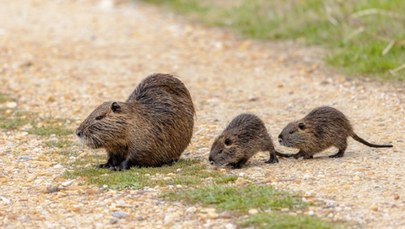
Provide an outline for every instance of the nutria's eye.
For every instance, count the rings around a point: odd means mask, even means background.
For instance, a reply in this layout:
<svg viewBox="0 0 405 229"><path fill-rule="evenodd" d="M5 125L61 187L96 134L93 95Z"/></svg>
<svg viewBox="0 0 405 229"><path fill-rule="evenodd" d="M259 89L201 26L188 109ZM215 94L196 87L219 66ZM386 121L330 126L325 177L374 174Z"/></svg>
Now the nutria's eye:
<svg viewBox="0 0 405 229"><path fill-rule="evenodd" d="M102 115L98 116L94 119L99 120L100 120L104 118L105 116L106 115Z"/></svg>
<svg viewBox="0 0 405 229"><path fill-rule="evenodd" d="M290 129L289 134L293 134L294 132L295 131L291 130Z"/></svg>
<svg viewBox="0 0 405 229"><path fill-rule="evenodd" d="M116 102L113 102L111 105L111 110L114 112L120 111L121 109L120 105Z"/></svg>
<svg viewBox="0 0 405 229"><path fill-rule="evenodd" d="M225 139L224 143L227 147L228 146L232 144L232 141L229 139Z"/></svg>
<svg viewBox="0 0 405 229"><path fill-rule="evenodd" d="M302 131L305 127L305 124L303 123L299 123L298 126Z"/></svg>

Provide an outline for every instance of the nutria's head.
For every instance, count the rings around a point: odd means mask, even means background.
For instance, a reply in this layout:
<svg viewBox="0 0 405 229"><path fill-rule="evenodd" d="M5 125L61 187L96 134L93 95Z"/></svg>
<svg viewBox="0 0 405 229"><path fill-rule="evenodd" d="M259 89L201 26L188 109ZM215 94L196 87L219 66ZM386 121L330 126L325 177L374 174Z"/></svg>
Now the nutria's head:
<svg viewBox="0 0 405 229"><path fill-rule="evenodd" d="M121 142L125 142L126 138L126 133L128 124L126 124L130 122L131 115L128 115L131 107L126 103L120 102L105 102L97 107L80 125L75 132L77 137L86 145L91 148L99 148L117 145Z"/></svg>
<svg viewBox="0 0 405 229"><path fill-rule="evenodd" d="M279 143L284 146L288 147L297 148L301 148L301 146L307 143L308 139L309 136L312 135L306 123L302 120L298 121L297 121L289 123L282 131L279 135L278 138Z"/></svg>
<svg viewBox="0 0 405 229"><path fill-rule="evenodd" d="M243 152L241 152L241 148L238 136L237 134L225 134L223 133L215 139L210 151L209 160L210 164L221 166L225 166L236 163L244 157Z"/></svg>

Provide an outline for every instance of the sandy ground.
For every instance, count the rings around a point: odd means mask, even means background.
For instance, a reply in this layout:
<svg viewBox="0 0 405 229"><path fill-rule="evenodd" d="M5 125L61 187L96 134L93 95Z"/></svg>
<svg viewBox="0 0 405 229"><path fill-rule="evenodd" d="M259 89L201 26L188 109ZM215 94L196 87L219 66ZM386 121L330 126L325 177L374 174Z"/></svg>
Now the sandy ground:
<svg viewBox="0 0 405 229"><path fill-rule="evenodd" d="M301 193L307 199L321 200L325 205L310 208L311 213L336 221L346 221L357 227L372 228L405 228L405 155L405 105L403 84L373 82L363 79L351 79L326 69L319 59L323 52L315 48L303 48L292 43L261 43L239 39L231 34L190 23L171 13L138 4L113 6L107 1L84 1L0 0L0 92L16 97L18 108L38 113L42 116L73 119L72 127L76 125L100 103L107 100L125 100L140 80L153 72L175 73L190 89L197 111L194 139L183 157L206 159L213 139L233 117L242 112L253 112L262 118L274 139L288 122L300 118L316 106L331 105L343 111L350 118L357 133L372 142L395 144L393 149L372 149L350 139L345 158L331 159L321 156L334 153L335 149L329 150L314 160L281 159L278 165L263 164L268 155L261 153L254 157L246 168L229 172L283 189ZM151 188L140 191L111 191L101 192L95 187L72 185L61 193L49 194L43 192L50 183L64 182L61 176L65 169L57 159L49 156L41 138L22 131L6 132L2 130L0 140L0 228L27 227L86 227L90 228L111 227L204 227L235 228L232 219L215 214L209 209L198 209L179 203L166 202L157 198L161 190ZM118 211L126 213L127 217L118 220L111 214ZM275 144L280 151L290 152L294 151Z"/></svg>

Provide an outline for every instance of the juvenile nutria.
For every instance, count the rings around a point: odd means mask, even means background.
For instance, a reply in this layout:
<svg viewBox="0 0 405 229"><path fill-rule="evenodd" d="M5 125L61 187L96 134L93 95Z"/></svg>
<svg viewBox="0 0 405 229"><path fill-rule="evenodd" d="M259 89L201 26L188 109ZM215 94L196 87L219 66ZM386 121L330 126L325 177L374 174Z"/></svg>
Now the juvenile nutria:
<svg viewBox="0 0 405 229"><path fill-rule="evenodd" d="M306 116L302 119L288 124L282 131L278 137L280 144L289 147L298 148L299 152L295 154L277 154L280 156L309 159L314 157L312 156L334 145L339 151L335 154L328 157L336 158L343 157L345 151L347 147L347 139L349 136L358 141L368 146L377 148L392 147L392 145L378 145L369 143L355 134L349 121L343 113L336 109L328 106L322 106L314 109Z"/></svg>
<svg viewBox="0 0 405 229"><path fill-rule="evenodd" d="M240 168L255 154L259 151L269 151L270 157L266 163L277 163L278 161L272 141L263 122L256 115L244 113L239 115L232 120L226 128L215 140L211 148L209 159L209 163L221 166L231 166L234 168Z"/></svg>
<svg viewBox="0 0 405 229"><path fill-rule="evenodd" d="M108 168L116 170L124 170L128 169L132 166L160 166L164 164L169 164L178 159L190 142L192 136L195 112L192 100L189 92L183 83L178 79L168 74L154 74L144 79L137 87L129 97L126 102L105 102L98 107L84 120L76 131L76 135L80 138L82 142L91 148L105 148L108 155L108 161L104 164L98 165L99 168Z"/></svg>

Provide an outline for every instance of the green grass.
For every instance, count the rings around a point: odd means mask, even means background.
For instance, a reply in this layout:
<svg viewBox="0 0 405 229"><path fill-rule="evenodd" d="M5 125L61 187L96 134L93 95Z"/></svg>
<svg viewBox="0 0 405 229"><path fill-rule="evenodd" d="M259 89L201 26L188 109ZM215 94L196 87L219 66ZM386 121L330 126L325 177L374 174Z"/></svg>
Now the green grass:
<svg viewBox="0 0 405 229"><path fill-rule="evenodd" d="M99 169L92 167L86 168L80 166L89 161L86 158L77 162L73 171L68 171L65 175L69 178L81 177L86 179L87 183L99 186L107 185L110 189L139 189L147 186L149 187L175 185L191 186L198 186L205 182L210 182L216 184L222 184L234 182L238 177L231 175L227 175L221 172L213 170L207 170L204 165L197 161L193 160L180 160L171 166L153 167L141 167L143 168L134 167L127 171L121 172L110 171L106 169Z"/></svg>
<svg viewBox="0 0 405 229"><path fill-rule="evenodd" d="M200 204L207 206L214 207L221 211L228 211L232 212L236 215L247 215L247 217L242 217L237 223L243 227L266 228L334 228L339 227L316 217L312 217L300 215L290 215L280 212L281 209L288 208L292 212L296 210L306 210L307 204L301 201L299 197L294 196L286 192L276 190L270 186L266 186L253 184L242 187L235 187L219 185L211 185L206 187L202 187L182 192L170 192L163 195L164 198L175 201L184 201L190 204ZM260 213L253 215L248 215L249 209L257 209Z"/></svg>
<svg viewBox="0 0 405 229"><path fill-rule="evenodd" d="M16 130L30 123L33 127L28 130L28 133L41 136L46 137L53 135L53 134L59 137L70 135L74 132L66 127L67 123L67 120L59 119L51 119L40 120L36 113L29 112L13 109L0 109L0 129L11 130ZM47 146L60 147L64 145L69 146L67 140L60 140L56 141L50 141L46 143ZM37 124L41 122L41 125Z"/></svg>
<svg viewBox="0 0 405 229"><path fill-rule="evenodd" d="M325 57L326 63L341 69L345 72L354 75L364 75L384 79L405 80L405 69L392 71L405 64L405 13L405 0L349 0L345 1L331 0L288 0L284 1L268 0L213 1L191 0L143 0L144 2L162 5L184 14L190 15L209 25L226 27L236 31L248 38L267 40L298 40L310 45L319 45L325 47L329 53ZM389 49L389 42L393 42L393 46Z"/></svg>
<svg viewBox="0 0 405 229"><path fill-rule="evenodd" d="M67 148L73 145L73 142L69 140L64 139L61 139L57 140L50 140L45 142L45 144L47 147L58 148L62 148L60 149Z"/></svg>
<svg viewBox="0 0 405 229"><path fill-rule="evenodd" d="M5 94L0 93L0 104L3 103L5 103L13 100L11 97Z"/></svg>
<svg viewBox="0 0 405 229"><path fill-rule="evenodd" d="M343 228L343 226L337 225L327 222L315 217L305 216L300 215L296 216L289 215L285 214L275 213L268 214L264 213L258 213L260 214L252 215L245 219L239 221L239 225L243 227L265 228L278 229L297 229L295 228L304 229L320 229L339 228Z"/></svg>
<svg viewBox="0 0 405 229"><path fill-rule="evenodd" d="M72 130L66 127L66 120L58 119L49 119L45 120L42 120L40 126L38 123L34 123L33 128L31 128L28 132L31 134L42 136L48 136L55 135L59 137L64 136L70 135L74 134Z"/></svg>
<svg viewBox="0 0 405 229"><path fill-rule="evenodd" d="M249 209L258 209L265 210L270 209L293 208L302 208L306 205L298 198L293 196L286 192L279 191L274 189L270 186L252 185L241 187L230 187L224 186L212 185L205 187L199 188L185 192L179 193L175 192L171 192L165 195L168 199L175 200L184 200L187 202L192 204L201 203L205 205L213 205L217 208L224 211L236 211L244 213L247 213Z"/></svg>
<svg viewBox="0 0 405 229"><path fill-rule="evenodd" d="M10 130L14 130L18 129L27 124L31 122L33 118L33 114L28 112L21 111L15 110L0 109L0 129Z"/></svg>
<svg viewBox="0 0 405 229"><path fill-rule="evenodd" d="M207 13L209 9L208 7L201 4L199 0L174 0L170 1L160 0L148 0L145 2L148 2L154 4L164 5L173 9L174 9L179 12L188 14L189 13Z"/></svg>

